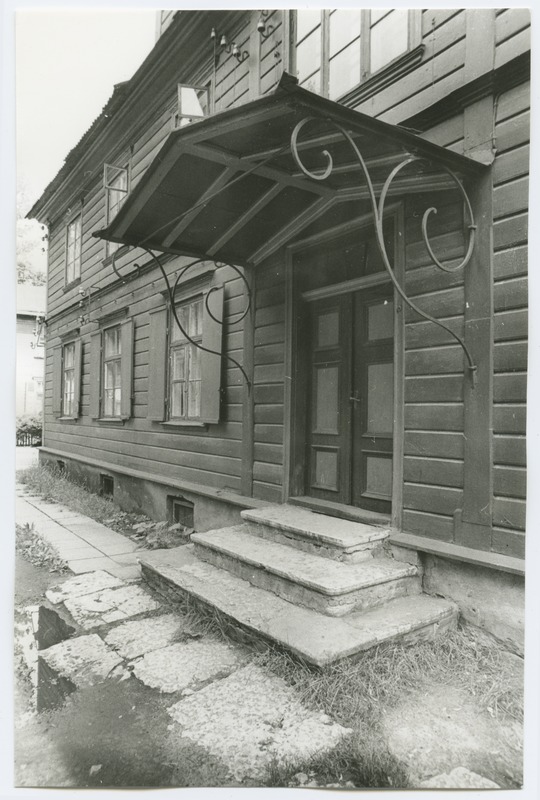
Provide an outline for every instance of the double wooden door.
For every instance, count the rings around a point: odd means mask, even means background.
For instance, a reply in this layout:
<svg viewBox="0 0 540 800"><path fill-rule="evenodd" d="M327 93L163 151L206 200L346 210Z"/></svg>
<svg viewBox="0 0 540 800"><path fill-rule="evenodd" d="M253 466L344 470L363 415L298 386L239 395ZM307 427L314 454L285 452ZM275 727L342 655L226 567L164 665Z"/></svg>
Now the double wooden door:
<svg viewBox="0 0 540 800"><path fill-rule="evenodd" d="M385 285L308 303L309 344L306 355L308 398L307 406L305 492L313 497L385 513L391 512L393 431L394 425L394 311L391 287Z"/></svg>

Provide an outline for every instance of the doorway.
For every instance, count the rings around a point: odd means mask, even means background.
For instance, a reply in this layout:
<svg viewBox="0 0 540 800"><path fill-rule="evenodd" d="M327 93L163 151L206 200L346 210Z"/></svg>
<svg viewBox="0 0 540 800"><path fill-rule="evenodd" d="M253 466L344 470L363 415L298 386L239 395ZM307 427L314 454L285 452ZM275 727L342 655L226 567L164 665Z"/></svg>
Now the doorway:
<svg viewBox="0 0 540 800"><path fill-rule="evenodd" d="M304 494L320 500L349 505L386 514L391 512L393 461L394 401L394 310L392 286L385 284L307 303L306 323L309 327L305 350L306 420Z"/></svg>

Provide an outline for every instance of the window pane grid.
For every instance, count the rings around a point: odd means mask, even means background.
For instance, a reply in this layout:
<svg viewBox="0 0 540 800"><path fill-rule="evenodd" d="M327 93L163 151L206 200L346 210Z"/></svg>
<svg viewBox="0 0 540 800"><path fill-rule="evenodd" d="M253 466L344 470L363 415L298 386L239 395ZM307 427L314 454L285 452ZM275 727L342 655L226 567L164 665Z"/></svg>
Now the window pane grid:
<svg viewBox="0 0 540 800"><path fill-rule="evenodd" d="M169 396L170 400L169 419L195 419L200 417L201 407L201 351L195 344L191 344L181 332L173 315L171 315L171 340L169 364ZM202 299L178 306L176 310L178 318L189 337L199 343L202 339Z"/></svg>
<svg viewBox="0 0 540 800"><path fill-rule="evenodd" d="M81 249L82 240L81 221L81 215L68 224L67 231L66 277L66 282L69 283L80 275Z"/></svg>
<svg viewBox="0 0 540 800"><path fill-rule="evenodd" d="M103 417L117 417L121 416L121 332L120 325L104 330L103 338Z"/></svg>
<svg viewBox="0 0 540 800"><path fill-rule="evenodd" d="M75 382L75 345L72 343L64 346L63 353L63 369L62 382L63 386L62 395L62 414L65 416L72 416L74 412Z"/></svg>

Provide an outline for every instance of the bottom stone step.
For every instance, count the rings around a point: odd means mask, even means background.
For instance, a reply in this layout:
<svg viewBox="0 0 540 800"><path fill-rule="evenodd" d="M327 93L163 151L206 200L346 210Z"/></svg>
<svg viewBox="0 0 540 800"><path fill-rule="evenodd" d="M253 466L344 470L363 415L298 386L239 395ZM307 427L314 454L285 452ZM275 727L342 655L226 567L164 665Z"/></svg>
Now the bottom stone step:
<svg viewBox="0 0 540 800"><path fill-rule="evenodd" d="M457 620L457 606L445 600L424 595L400 598L372 610L350 614L343 618L332 618L311 609L295 605L267 591L253 586L245 580L198 559L194 553L192 545L172 549L151 551L140 558L143 576L152 587L173 598L191 597L211 608L216 609L241 628L275 643L317 666L322 666L391 640L410 642L431 638L443 629L454 625Z"/></svg>

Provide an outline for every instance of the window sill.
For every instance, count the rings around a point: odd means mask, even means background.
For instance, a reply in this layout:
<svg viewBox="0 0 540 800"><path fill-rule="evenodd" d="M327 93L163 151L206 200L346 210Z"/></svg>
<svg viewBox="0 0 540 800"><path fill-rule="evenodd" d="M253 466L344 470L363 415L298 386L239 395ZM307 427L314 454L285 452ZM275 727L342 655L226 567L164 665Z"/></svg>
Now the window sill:
<svg viewBox="0 0 540 800"><path fill-rule="evenodd" d="M204 422L196 420L170 420L168 421L161 422L161 426L168 428L196 428L207 429L208 425Z"/></svg>
<svg viewBox="0 0 540 800"><path fill-rule="evenodd" d="M63 287L63 293L66 293L70 291L81 283L81 279L82 278L78 277Z"/></svg>
<svg viewBox="0 0 540 800"><path fill-rule="evenodd" d="M126 420L125 418L121 417L100 417L95 420L97 423L114 424L123 426Z"/></svg>
<svg viewBox="0 0 540 800"><path fill-rule="evenodd" d="M64 422L76 422L78 421L78 417L72 416L61 416L57 418L57 421Z"/></svg>

